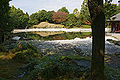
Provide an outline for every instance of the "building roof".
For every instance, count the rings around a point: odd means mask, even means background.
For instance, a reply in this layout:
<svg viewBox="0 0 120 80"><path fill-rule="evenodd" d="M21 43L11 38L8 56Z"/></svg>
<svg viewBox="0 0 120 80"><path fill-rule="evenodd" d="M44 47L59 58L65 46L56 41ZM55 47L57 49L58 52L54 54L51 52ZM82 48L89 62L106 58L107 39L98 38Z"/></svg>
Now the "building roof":
<svg viewBox="0 0 120 80"><path fill-rule="evenodd" d="M106 21L120 21L120 13L119 13L115 15L110 18L111 19Z"/></svg>

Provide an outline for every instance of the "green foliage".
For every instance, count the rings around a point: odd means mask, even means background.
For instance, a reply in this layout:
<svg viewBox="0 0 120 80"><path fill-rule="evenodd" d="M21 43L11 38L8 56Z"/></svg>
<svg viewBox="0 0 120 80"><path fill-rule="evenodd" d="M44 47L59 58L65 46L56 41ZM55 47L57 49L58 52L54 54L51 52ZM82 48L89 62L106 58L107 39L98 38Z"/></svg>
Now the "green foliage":
<svg viewBox="0 0 120 80"><path fill-rule="evenodd" d="M39 79L46 80L50 79L48 80L54 79L54 80L69 79L75 79L75 78L79 80L79 78L84 76L83 80L88 76L88 70L89 72L88 68L84 67L81 67L80 69L80 67L75 64L77 63L71 62L73 61L69 58L62 56L61 57L56 55L52 56L45 56L42 58L34 61L29 65L33 65L28 68L33 68L28 70L30 71L27 70L28 76L30 75L30 77L31 75L30 80L34 79L35 80Z"/></svg>
<svg viewBox="0 0 120 80"><path fill-rule="evenodd" d="M71 28L73 28L73 26L80 27L81 26L81 22L80 19L76 18L74 14L69 14L67 18L66 17L66 22L64 22L64 25L69 26Z"/></svg>
<svg viewBox="0 0 120 80"><path fill-rule="evenodd" d="M16 55L13 57L13 59L21 62L23 59L23 62L29 62L31 59L39 57L42 57L42 53L41 55L38 50L33 46L29 44L24 44L26 43L22 44L21 48L22 47L18 52L17 50L14 54ZM12 51L13 51L13 50L12 49Z"/></svg>
<svg viewBox="0 0 120 80"><path fill-rule="evenodd" d="M106 65L105 66L105 80L119 80L120 78L120 70L116 69L113 68Z"/></svg>
<svg viewBox="0 0 120 80"><path fill-rule="evenodd" d="M117 4L112 4L108 1L104 3L104 7L105 15L106 18L105 19L107 20L111 18L112 16L116 14L117 10Z"/></svg>
<svg viewBox="0 0 120 80"><path fill-rule="evenodd" d="M67 8L66 7L63 7L57 11L60 12L58 11L64 12L69 14L69 12Z"/></svg>
<svg viewBox="0 0 120 80"><path fill-rule="evenodd" d="M6 32L5 31L10 31L8 30L7 30L8 26L8 17L9 5L9 1L11 0L0 0L0 33L2 31Z"/></svg>
<svg viewBox="0 0 120 80"><path fill-rule="evenodd" d="M17 46L17 48L14 47L13 49L9 49L7 52L3 51L5 52L0 52L1 55L0 58L5 59L12 59L19 62L28 62L34 58L34 59L39 57L43 57L42 56L41 52L40 54L36 47L33 46L29 44L25 43L20 43L16 44ZM3 55L3 56L2 57L2 55Z"/></svg>
<svg viewBox="0 0 120 80"><path fill-rule="evenodd" d="M83 26L85 24L89 25L91 21L90 16L90 15L88 7L88 0L84 0L81 6L80 15L80 19L82 20ZM107 20L111 18L109 17L111 17L119 12L119 5L117 8L117 4L111 4L111 2L113 1L109 0L105 2L104 5L105 16L106 18L105 19Z"/></svg>
<svg viewBox="0 0 120 80"><path fill-rule="evenodd" d="M25 14L21 9L18 8L17 10L14 6L12 6L9 11L9 27L13 29L16 28L26 28L27 24L28 24L29 16L26 12Z"/></svg>
<svg viewBox="0 0 120 80"><path fill-rule="evenodd" d="M54 11L48 11L47 14L47 21L51 23L53 23L52 19L52 15Z"/></svg>
<svg viewBox="0 0 120 80"><path fill-rule="evenodd" d="M8 19L9 15L8 17L9 5L9 1L11 0L0 0L0 45L3 41L4 43L4 33L7 32L11 31L8 26Z"/></svg>
<svg viewBox="0 0 120 80"><path fill-rule="evenodd" d="M1 44L0 47L0 52L5 52L6 51L5 46Z"/></svg>
<svg viewBox="0 0 120 80"><path fill-rule="evenodd" d="M28 22L28 27L32 27L30 26L35 25L39 23L40 22L36 19L32 19L30 18Z"/></svg>
<svg viewBox="0 0 120 80"><path fill-rule="evenodd" d="M45 10L39 10L38 12L38 16L39 20L38 18L39 22L41 22L48 20L47 19L47 11Z"/></svg>
<svg viewBox="0 0 120 80"><path fill-rule="evenodd" d="M71 26L69 27L75 26L76 21L77 21L75 16L73 15L75 14L69 14L65 23L66 26Z"/></svg>
<svg viewBox="0 0 120 80"><path fill-rule="evenodd" d="M24 76L29 76L29 80L33 80L32 79L36 80L40 79L45 80L49 80L47 79L52 80L50 79L55 80L64 80L62 79L70 80L74 80L72 79L79 80L88 80L89 78L90 72L90 68L88 67L82 66L78 66L75 62L74 64L73 60L91 60L91 58L87 58L75 56L74 57L72 56L65 56L51 55L47 55L49 56L45 56L42 58L32 61L29 66L28 65L26 72L28 73ZM105 66L105 80L119 80L120 75L120 71L106 65Z"/></svg>
<svg viewBox="0 0 120 80"><path fill-rule="evenodd" d="M90 24L91 20L89 11L88 6L88 0L84 0L81 6L80 15L80 19L82 20L82 24L88 24L86 25Z"/></svg>
<svg viewBox="0 0 120 80"><path fill-rule="evenodd" d="M27 38L30 38L34 40L40 40L41 36L37 34L32 33L28 33L27 36Z"/></svg>
<svg viewBox="0 0 120 80"><path fill-rule="evenodd" d="M48 22L53 22L52 19L52 13L55 11L48 11L48 12L44 10L39 10L38 12L34 13L31 15L30 14L30 18L28 22L29 23L29 27L33 25L35 25L41 22L47 21Z"/></svg>
<svg viewBox="0 0 120 80"><path fill-rule="evenodd" d="M78 18L80 17L80 14L77 8L76 7L73 11L73 13L77 19Z"/></svg>
<svg viewBox="0 0 120 80"><path fill-rule="evenodd" d="M117 7L116 15L118 13L120 13L120 3Z"/></svg>

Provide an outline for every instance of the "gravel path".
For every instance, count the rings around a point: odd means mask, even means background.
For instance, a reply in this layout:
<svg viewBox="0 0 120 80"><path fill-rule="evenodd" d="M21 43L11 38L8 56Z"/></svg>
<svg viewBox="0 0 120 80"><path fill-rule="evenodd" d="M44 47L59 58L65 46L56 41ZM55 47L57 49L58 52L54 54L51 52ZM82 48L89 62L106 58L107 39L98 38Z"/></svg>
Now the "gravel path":
<svg viewBox="0 0 120 80"><path fill-rule="evenodd" d="M75 55L77 54L85 56L91 56L92 50L92 39L90 38L82 39L76 38L73 40L62 40L46 41L38 41L40 40L27 41L27 42L32 44L33 45L38 48L39 51L46 54L46 53L50 52L52 53L50 54L55 53L62 55L66 55L70 54ZM114 45L113 43L109 43L107 40L105 43L105 49L106 47L105 52L105 54L111 54L115 53L120 52L120 46ZM111 39L115 40L115 38L108 36L107 35L106 39Z"/></svg>
<svg viewBox="0 0 120 80"><path fill-rule="evenodd" d="M29 43L38 48L38 49L43 55L50 54L57 54L66 56L67 55L76 55L87 56L91 56L92 52L92 39L88 37L89 38L83 39L76 38L72 40L62 40L46 41L35 40L31 41L27 41L25 42ZM105 58L105 63L106 63L110 66L116 69L120 69L120 58L114 54L119 53L120 53L120 46L114 44L107 41L105 41L105 55L106 53ZM90 61L82 60L74 60L75 64L76 63L80 66L86 66L90 67L91 62ZM116 38L110 36L106 36L106 40L109 39L117 40L116 39Z"/></svg>
<svg viewBox="0 0 120 80"><path fill-rule="evenodd" d="M87 56L91 56L92 52L92 40L91 38L83 39L75 38L77 39L71 40L63 40L47 41L30 41L31 44L37 47L39 51L44 53L47 54L49 52L53 54L56 53L60 55L65 55L63 56L70 55L76 55ZM105 58L105 63L109 64L107 65L110 66L116 69L120 69L120 57L119 59L116 55L115 57L115 53L120 53L120 46L114 45L113 43L109 43L107 40L105 43L105 55L106 53ZM73 61L79 65L79 66L83 66L90 67L91 62L90 61L82 60L75 60ZM106 39L110 39L109 38L111 39L111 37L107 37ZM114 39L113 37L112 39Z"/></svg>

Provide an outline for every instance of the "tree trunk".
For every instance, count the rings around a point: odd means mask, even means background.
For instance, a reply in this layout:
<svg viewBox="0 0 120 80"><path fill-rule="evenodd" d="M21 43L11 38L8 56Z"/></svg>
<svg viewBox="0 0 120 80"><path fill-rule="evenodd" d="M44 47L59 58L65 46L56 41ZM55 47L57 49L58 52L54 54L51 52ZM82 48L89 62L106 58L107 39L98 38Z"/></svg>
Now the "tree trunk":
<svg viewBox="0 0 120 80"><path fill-rule="evenodd" d="M104 80L104 59L105 43L105 18L103 4L103 0L88 0L88 5L90 13L90 14L92 21L91 28L92 26L92 38L93 36L92 43L92 54L91 69L91 80Z"/></svg>

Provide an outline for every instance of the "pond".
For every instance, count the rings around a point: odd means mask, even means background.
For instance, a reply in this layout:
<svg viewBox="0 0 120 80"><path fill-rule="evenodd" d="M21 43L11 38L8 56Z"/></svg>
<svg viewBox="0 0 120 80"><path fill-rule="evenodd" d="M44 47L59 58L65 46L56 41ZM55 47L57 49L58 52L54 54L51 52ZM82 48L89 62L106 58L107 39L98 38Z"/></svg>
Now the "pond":
<svg viewBox="0 0 120 80"><path fill-rule="evenodd" d="M82 39L87 37L91 37L91 32L65 32L62 31L58 32L34 32L20 33L15 33L10 36L13 37L17 36L21 37L21 40L70 40L76 38L82 38Z"/></svg>

